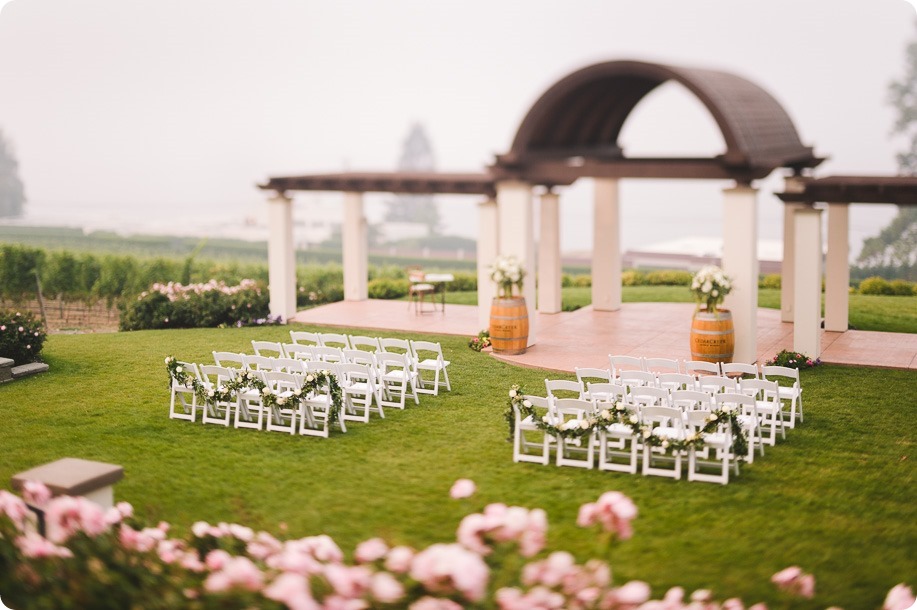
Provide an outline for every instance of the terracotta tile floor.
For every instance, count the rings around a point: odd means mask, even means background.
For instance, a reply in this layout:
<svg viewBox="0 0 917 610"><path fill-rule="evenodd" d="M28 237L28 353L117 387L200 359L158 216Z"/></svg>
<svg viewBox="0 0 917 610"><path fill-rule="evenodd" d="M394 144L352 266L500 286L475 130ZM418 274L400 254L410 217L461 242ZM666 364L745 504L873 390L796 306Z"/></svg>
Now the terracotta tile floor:
<svg viewBox="0 0 917 610"><path fill-rule="evenodd" d="M618 312L599 312L587 307L575 311L549 315L536 313L531 320L537 342L524 354L517 356L494 356L517 365L572 372L575 367L606 367L611 354L690 359L689 338L693 305L678 303L625 303ZM480 330L477 318L477 307L448 304L445 311L416 315L404 301L368 300L357 302L339 302L299 312L293 321L310 324L371 329L382 331L404 331L453 335L474 336ZM856 331L843 333L822 332L822 358L824 362L917 370L917 334ZM762 362L782 349L792 349L792 325L780 322L780 312L772 309L758 309L758 361Z"/></svg>

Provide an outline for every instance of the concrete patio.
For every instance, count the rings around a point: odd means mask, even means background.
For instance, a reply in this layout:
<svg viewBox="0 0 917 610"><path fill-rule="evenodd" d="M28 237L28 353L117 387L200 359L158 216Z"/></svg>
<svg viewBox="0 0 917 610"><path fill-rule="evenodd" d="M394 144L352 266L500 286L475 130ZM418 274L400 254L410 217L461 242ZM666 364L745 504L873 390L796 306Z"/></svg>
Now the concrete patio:
<svg viewBox="0 0 917 610"><path fill-rule="evenodd" d="M537 330L535 345L519 356L495 356L505 361L522 366L572 372L575 367L607 367L609 354L690 359L689 338L694 304L672 303L625 303L618 312L602 312L586 307L576 311L553 314L534 314L531 321ZM480 331L476 306L447 305L444 311L416 315L405 301L364 300L338 302L298 312L292 321L317 325L368 329L389 333L397 331L472 336ZM858 331L851 330L843 333L822 331L822 361L829 363L917 370L917 334ZM758 308L757 313L757 362L762 363L783 349L793 349L793 325L781 322L779 310Z"/></svg>

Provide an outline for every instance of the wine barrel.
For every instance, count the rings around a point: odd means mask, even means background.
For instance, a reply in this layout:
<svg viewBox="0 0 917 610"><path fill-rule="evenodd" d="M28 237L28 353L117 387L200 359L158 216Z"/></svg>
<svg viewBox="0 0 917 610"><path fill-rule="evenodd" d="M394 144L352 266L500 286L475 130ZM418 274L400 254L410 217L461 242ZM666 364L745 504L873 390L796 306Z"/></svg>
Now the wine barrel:
<svg viewBox="0 0 917 610"><path fill-rule="evenodd" d="M513 298L493 298L490 317L490 335L493 351L497 353L511 354L523 354L526 350L528 339L529 323L525 299L521 297Z"/></svg>
<svg viewBox="0 0 917 610"><path fill-rule="evenodd" d="M719 310L715 313L703 310L695 313L693 318L690 339L691 356L693 360L712 362L731 362L733 357L735 341L734 328L731 312L727 310Z"/></svg>

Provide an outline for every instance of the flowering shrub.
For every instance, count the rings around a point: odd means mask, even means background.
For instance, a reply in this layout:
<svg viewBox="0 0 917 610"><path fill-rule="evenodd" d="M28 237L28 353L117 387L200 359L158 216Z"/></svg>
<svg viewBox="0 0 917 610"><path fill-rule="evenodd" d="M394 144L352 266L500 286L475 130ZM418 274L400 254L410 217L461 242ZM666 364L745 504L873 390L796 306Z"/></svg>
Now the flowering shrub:
<svg viewBox="0 0 917 610"><path fill-rule="evenodd" d="M712 313L716 311L717 306L721 304L732 289L732 282L718 266L705 266L696 273L691 282L691 290L695 297L699 309L703 305L708 312Z"/></svg>
<svg viewBox="0 0 917 610"><path fill-rule="evenodd" d="M492 345L489 330L481 330L477 336L472 338L469 342L469 347L475 351L479 352Z"/></svg>
<svg viewBox="0 0 917 610"><path fill-rule="evenodd" d="M819 365L821 362L820 358L812 359L801 353L788 350L781 350L774 358L767 361L766 366L780 366L798 369L807 369Z"/></svg>
<svg viewBox="0 0 917 610"><path fill-rule="evenodd" d="M212 279L207 283L184 285L172 282L166 284L156 283L148 291L142 292L134 302L121 304L120 330L139 330L148 329L235 326L280 323L269 315L269 296L255 280L246 279L233 287Z"/></svg>
<svg viewBox="0 0 917 610"><path fill-rule="evenodd" d="M47 336L42 323L29 312L24 313L0 311L0 357L10 358L17 364L24 364L39 360L39 355Z"/></svg>
<svg viewBox="0 0 917 610"><path fill-rule="evenodd" d="M521 292L523 285L523 281L525 274L522 264L515 256L499 256L490 267L490 275L492 280L497 284L499 298L513 298L514 288Z"/></svg>
<svg viewBox="0 0 917 610"><path fill-rule="evenodd" d="M52 499L43 484L29 483L24 491L27 501L45 511L46 535L36 532L34 516L19 497L0 489L0 591L9 607L85 608L296 609L311 610L389 607L416 610L460 610L464 608L607 610L721 610L745 608L744 602L735 598L716 603L710 590L695 590L686 601L683 588L674 586L659 600L651 600L651 586L639 580L615 585L609 563L595 558L578 565L571 554L563 551L545 552L548 518L543 510L493 503L461 520L455 542L434 544L424 549L390 545L376 537L358 544L351 563L332 538L322 535L286 541L238 524L196 522L185 537L171 537L168 522L145 528L125 501L107 511L83 498L60 497ZM630 539L638 509L626 495L611 491L580 507L576 522L610 541ZM773 575L772 582L790 597L814 598L815 578L794 565ZM903 610L915 602L912 590L902 583L889 591L882 610ZM765 610L762 603L748 609Z"/></svg>

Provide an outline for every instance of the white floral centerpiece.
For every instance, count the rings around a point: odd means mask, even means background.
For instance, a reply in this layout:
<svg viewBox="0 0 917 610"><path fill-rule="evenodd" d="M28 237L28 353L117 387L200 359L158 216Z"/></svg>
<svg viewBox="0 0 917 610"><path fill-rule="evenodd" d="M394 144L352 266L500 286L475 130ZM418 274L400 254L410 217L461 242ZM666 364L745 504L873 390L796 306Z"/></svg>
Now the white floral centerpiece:
<svg viewBox="0 0 917 610"><path fill-rule="evenodd" d="M705 305L707 312L714 313L732 289L732 280L723 273L722 269L716 266L705 266L698 271L692 279L691 290L694 293L698 309Z"/></svg>
<svg viewBox="0 0 917 610"><path fill-rule="evenodd" d="M497 285L499 298L513 298L515 289L521 294L525 272L521 262L514 256L499 256L491 266L491 278Z"/></svg>

